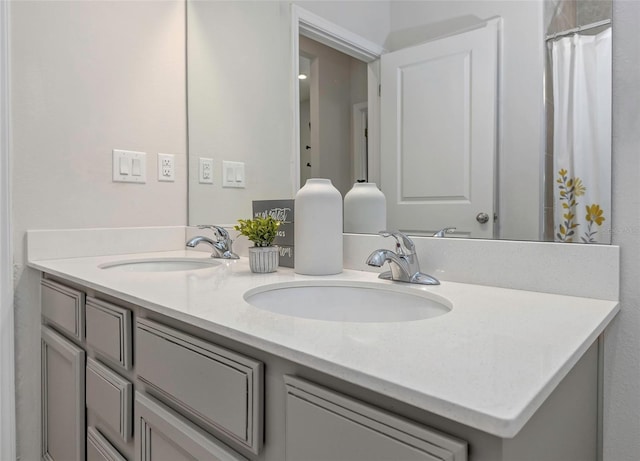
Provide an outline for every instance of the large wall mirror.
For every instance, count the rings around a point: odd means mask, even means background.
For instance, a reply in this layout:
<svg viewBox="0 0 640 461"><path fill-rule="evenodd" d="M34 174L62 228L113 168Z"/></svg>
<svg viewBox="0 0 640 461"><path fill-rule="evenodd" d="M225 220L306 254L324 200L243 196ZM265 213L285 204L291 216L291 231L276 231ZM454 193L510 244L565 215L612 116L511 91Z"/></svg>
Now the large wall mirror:
<svg viewBox="0 0 640 461"><path fill-rule="evenodd" d="M448 236L582 243L611 243L611 0L421 1L301 1L225 1L187 0L189 224L230 224L251 215L251 200L291 198L307 176L329 177L344 195L357 178L376 182L387 197L388 227L403 230L412 235L430 235L440 228L455 226L458 230ZM301 11L370 46L371 54L354 52L314 33L314 26L298 28L297 11ZM243 187L234 187L234 171L225 172L225 161L244 163ZM309 115L320 102L333 104L325 122ZM342 163L319 169L323 158L339 155ZM300 87L299 73L310 79ZM339 60L345 68L333 70ZM323 78L329 68L335 73Z"/></svg>

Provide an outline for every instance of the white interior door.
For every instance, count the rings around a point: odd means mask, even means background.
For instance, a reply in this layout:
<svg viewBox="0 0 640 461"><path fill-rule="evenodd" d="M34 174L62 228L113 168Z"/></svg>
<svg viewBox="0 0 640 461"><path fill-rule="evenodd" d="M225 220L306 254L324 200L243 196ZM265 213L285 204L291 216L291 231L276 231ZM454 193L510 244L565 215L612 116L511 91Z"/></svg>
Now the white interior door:
<svg viewBox="0 0 640 461"><path fill-rule="evenodd" d="M416 235L432 233L444 227L456 227L458 235L482 238L493 238L493 220L495 204L497 125L498 33L499 20L491 20L480 28L383 55L381 59L382 70L381 115L381 187L387 198L388 221L392 227ZM485 214L488 220L482 224L479 214Z"/></svg>

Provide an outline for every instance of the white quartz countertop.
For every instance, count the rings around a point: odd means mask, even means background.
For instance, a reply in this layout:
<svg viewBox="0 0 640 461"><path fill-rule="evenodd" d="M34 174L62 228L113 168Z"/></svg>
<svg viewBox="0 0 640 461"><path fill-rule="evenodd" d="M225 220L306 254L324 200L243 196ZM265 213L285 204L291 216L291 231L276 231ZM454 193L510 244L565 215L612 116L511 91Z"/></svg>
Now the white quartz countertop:
<svg viewBox="0 0 640 461"><path fill-rule="evenodd" d="M337 276L312 277L299 275L284 267L271 274L251 274L246 258L225 262L216 268L179 272L130 272L100 269L99 265L117 260L168 257L208 257L207 253L195 251L173 251L138 254L30 261L30 267L80 284L315 369L494 435L507 438L515 436L601 333L620 308L617 302L450 282L435 286L402 285L408 290L422 290L447 299L453 306L452 311L439 317L416 321L384 323L364 323L311 320L272 313L249 305L242 296L247 290L271 283L318 280L349 280L388 284L393 282L379 280L376 273L346 270Z"/></svg>

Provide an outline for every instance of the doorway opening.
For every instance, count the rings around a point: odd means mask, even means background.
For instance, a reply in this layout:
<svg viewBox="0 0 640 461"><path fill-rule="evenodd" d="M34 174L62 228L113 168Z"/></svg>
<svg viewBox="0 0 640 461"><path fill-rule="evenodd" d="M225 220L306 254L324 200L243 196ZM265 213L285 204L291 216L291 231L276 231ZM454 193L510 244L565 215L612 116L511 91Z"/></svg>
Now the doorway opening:
<svg viewBox="0 0 640 461"><path fill-rule="evenodd" d="M367 134L368 106L367 64L328 46L304 36L299 36L299 77L300 163L300 188L310 177L331 179L335 187L344 195L356 181L364 181L368 180L366 138Z"/></svg>
<svg viewBox="0 0 640 461"><path fill-rule="evenodd" d="M357 179L365 179L372 183L378 181L380 175L379 162L379 78L380 72L379 59L384 51L382 47L296 5L292 5L292 49L293 77L297 83L293 85L294 101L292 161L293 194L304 184L305 168L313 169L314 162L312 158L314 147L308 123L301 123L301 107L300 86L297 82L300 71L300 63L309 58L311 69L313 65L313 55L302 51L300 44L308 39L345 54L349 58L361 61L366 68L366 98L356 103L351 104L345 125L349 126L349 151L359 153L350 157L348 166L344 167L343 175L346 171L344 182L350 187L342 191L346 186L337 187L344 194ZM351 127L361 124L366 121L362 136L352 136ZM302 144L301 137L308 129L310 143ZM366 115L363 120L363 106L366 102ZM300 155L301 151L309 151L309 156ZM364 154L366 162L361 161ZM307 167L308 162L312 167Z"/></svg>

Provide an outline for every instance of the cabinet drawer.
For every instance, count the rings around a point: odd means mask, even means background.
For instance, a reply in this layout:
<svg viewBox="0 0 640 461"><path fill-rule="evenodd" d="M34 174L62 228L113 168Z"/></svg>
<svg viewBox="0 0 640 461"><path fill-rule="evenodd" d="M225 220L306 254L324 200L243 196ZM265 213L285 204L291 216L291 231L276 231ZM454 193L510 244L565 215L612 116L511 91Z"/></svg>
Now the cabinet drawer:
<svg viewBox="0 0 640 461"><path fill-rule="evenodd" d="M42 316L45 318L45 323L49 323L57 327L61 331L70 335L77 340L82 341L84 334L84 314L85 294L77 290L65 286L47 279L41 279Z"/></svg>
<svg viewBox="0 0 640 461"><path fill-rule="evenodd" d="M263 370L262 363L214 345L176 330L145 319L138 319L136 335L136 368L139 379L150 386L150 391L164 399L193 419L257 454L262 446Z"/></svg>
<svg viewBox="0 0 640 461"><path fill-rule="evenodd" d="M132 359L132 313L128 310L87 296L86 303L86 341L88 345L95 349L99 355L127 369L131 369Z"/></svg>
<svg viewBox="0 0 640 461"><path fill-rule="evenodd" d="M136 391L135 411L137 424L140 430L136 438L136 445L137 461L248 461L244 457L235 452L156 400Z"/></svg>
<svg viewBox="0 0 640 461"><path fill-rule="evenodd" d="M418 424L303 380L290 376L285 376L287 394L286 401L286 459L292 461L314 460L331 461L413 460L418 461L467 461L467 443L458 439Z"/></svg>
<svg viewBox="0 0 640 461"><path fill-rule="evenodd" d="M101 424L105 424L114 432L120 435L125 442L130 440L132 433L132 384L92 358L88 358L86 369L86 407L97 415Z"/></svg>
<svg viewBox="0 0 640 461"><path fill-rule="evenodd" d="M89 427L87 430L87 461L127 461L94 427Z"/></svg>

